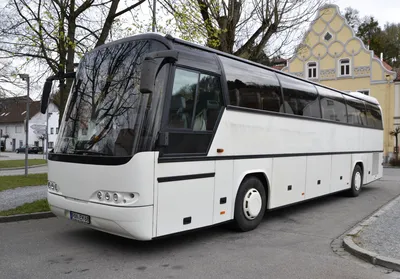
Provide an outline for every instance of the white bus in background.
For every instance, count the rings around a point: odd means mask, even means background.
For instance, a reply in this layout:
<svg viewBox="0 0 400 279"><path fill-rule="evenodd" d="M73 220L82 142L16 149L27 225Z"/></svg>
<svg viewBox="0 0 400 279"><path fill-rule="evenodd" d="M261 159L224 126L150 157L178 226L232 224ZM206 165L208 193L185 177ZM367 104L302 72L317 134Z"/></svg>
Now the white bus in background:
<svg viewBox="0 0 400 279"><path fill-rule="evenodd" d="M267 210L307 200L340 191L346 191L352 196L358 196L363 185L382 177L383 142L382 114L379 104L374 98L355 93L349 94L298 78L252 62L168 36L156 34L142 34L101 46L86 54L80 63L76 73L64 75L74 79L55 147L49 155L48 203L55 215L76 221L98 230L138 240L149 240L166 235L231 221L242 231L256 229ZM42 113L46 110L52 80L58 80L60 76L47 78L42 99Z"/></svg>

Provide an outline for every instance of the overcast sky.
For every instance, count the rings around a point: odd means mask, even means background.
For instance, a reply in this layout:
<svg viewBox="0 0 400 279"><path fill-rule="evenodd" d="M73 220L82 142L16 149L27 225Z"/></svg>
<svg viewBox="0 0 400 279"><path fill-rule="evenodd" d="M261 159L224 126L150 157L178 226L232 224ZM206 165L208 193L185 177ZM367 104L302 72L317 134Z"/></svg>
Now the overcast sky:
<svg viewBox="0 0 400 279"><path fill-rule="evenodd" d="M349 6L355 9L359 10L361 19L365 16L373 15L378 22L383 27L386 22L395 23L400 23L400 0L332 0L331 3L338 5L343 14L345 8Z"/></svg>
<svg viewBox="0 0 400 279"><path fill-rule="evenodd" d="M349 6L359 11L361 19L366 16L372 15L379 23L382 28L386 22L394 23L400 23L400 0L329 0L329 2L338 5L343 15L344 9ZM9 0L0 0L0 8L1 10ZM148 14L148 8L147 4L139 9ZM40 96L41 90L37 92L32 92L33 98ZM126 1L120 1L124 4Z"/></svg>

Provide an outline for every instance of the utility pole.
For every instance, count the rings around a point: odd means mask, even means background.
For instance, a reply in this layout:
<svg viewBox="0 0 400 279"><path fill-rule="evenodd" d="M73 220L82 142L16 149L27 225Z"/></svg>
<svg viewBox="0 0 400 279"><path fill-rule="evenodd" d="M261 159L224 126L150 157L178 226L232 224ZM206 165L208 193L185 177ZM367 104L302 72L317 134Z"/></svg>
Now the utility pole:
<svg viewBox="0 0 400 279"><path fill-rule="evenodd" d="M152 27L152 32L155 32L156 28L156 4L157 0L153 0L153 16L152 20L153 18Z"/></svg>
<svg viewBox="0 0 400 279"><path fill-rule="evenodd" d="M47 108L46 119L46 160L48 160L48 151L49 135L49 130L48 132L49 126L49 118L52 114L53 113L49 112L49 107Z"/></svg>
<svg viewBox="0 0 400 279"><path fill-rule="evenodd" d="M25 176L29 175L28 174L28 150L29 130L29 106L30 104L29 99L30 83L30 79L28 74L19 74L20 78L22 78L22 80L26 81L27 85L27 90L26 109L26 114L25 129L25 133L26 137L25 141Z"/></svg>

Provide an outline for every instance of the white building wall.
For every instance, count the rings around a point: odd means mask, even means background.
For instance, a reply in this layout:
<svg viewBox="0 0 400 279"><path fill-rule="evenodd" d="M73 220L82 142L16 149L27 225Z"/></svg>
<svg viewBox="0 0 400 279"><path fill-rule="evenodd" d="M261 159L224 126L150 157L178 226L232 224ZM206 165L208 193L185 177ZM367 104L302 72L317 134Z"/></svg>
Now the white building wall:
<svg viewBox="0 0 400 279"><path fill-rule="evenodd" d="M5 140L6 145L5 146L5 151L13 151L20 146L25 144L25 138L24 123L16 123L14 124L0 124L0 130L2 130L3 137L5 134L9 135L9 138ZM42 125L46 126L46 119L47 115L39 112L30 119L29 124L29 130L28 145L35 145L35 142L38 142L38 146L46 148L46 139L44 142L44 146L42 145L42 141L39 134L35 133L35 131L32 127L35 125ZM49 104L48 112L50 113L49 118L48 124L49 142L49 147L50 149L55 142L58 134L58 123L59 113L58 109L53 103ZM12 145L14 139L15 141L15 147ZM0 139L4 141L4 138Z"/></svg>
<svg viewBox="0 0 400 279"><path fill-rule="evenodd" d="M24 123L15 123L11 124L0 124L0 128L2 131L3 136L8 134L9 138L5 140L5 145L6 151L14 151L16 147L17 148L20 147L22 141L22 146L25 142L25 141Z"/></svg>
<svg viewBox="0 0 400 279"><path fill-rule="evenodd" d="M395 96L394 113L394 124L395 126L400 125L400 82L395 82Z"/></svg>

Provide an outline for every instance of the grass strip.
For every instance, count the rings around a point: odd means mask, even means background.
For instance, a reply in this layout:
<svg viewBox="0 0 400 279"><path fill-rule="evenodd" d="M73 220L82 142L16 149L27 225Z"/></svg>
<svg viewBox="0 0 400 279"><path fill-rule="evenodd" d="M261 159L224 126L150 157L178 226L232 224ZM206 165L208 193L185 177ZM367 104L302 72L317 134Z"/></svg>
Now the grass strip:
<svg viewBox="0 0 400 279"><path fill-rule="evenodd" d="M15 168L24 167L25 165L25 160L0 160L0 169L5 168ZM28 166L39 165L46 164L46 160L44 159L28 159Z"/></svg>
<svg viewBox="0 0 400 279"><path fill-rule="evenodd" d="M28 203L26 203L16 208L3 211L0 211L0 216L8 216L22 214L26 214L33 213L50 211L49 205L48 204L47 199L42 199L34 202Z"/></svg>
<svg viewBox="0 0 400 279"><path fill-rule="evenodd" d="M41 173L37 174L28 174L28 176L22 175L4 176L0 176L0 191L17 188L20 187L30 186L47 185L47 173Z"/></svg>

